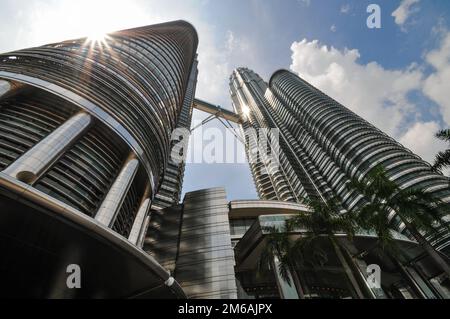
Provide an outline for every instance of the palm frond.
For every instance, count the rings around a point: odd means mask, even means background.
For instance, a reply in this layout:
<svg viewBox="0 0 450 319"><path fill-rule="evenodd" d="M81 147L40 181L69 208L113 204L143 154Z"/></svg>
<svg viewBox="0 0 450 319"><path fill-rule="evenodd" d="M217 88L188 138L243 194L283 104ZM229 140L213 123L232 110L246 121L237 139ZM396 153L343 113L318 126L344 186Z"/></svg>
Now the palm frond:
<svg viewBox="0 0 450 319"><path fill-rule="evenodd" d="M442 217L450 213L450 205L441 201L430 194L421 189L402 189L394 182L390 180L383 167L379 166L369 172L363 181L352 181L350 185L364 196L366 203L359 207L354 212L356 216L355 220L360 227L369 231L374 231L377 235L382 250L389 250L394 253L398 253L398 248L393 237L391 227L391 214L394 213L407 225L408 229L415 233L423 231L430 233L435 233L444 227L448 227L450 231L450 225L443 222Z"/></svg>
<svg viewBox="0 0 450 319"><path fill-rule="evenodd" d="M437 198L432 194L420 189L406 189L397 194L391 201L391 204L394 209L403 219L412 224L420 231L432 232L436 233L441 226L450 227L443 221L443 217L450 213L450 205Z"/></svg>
<svg viewBox="0 0 450 319"><path fill-rule="evenodd" d="M441 140L443 141L450 142L450 129L445 129L447 130L442 130L437 133L436 132L436 137Z"/></svg>
<svg viewBox="0 0 450 319"><path fill-rule="evenodd" d="M434 171L441 172L441 170L450 166L450 149L442 152L439 152L436 156L435 161L433 167L432 167Z"/></svg>
<svg viewBox="0 0 450 319"><path fill-rule="evenodd" d="M450 149L447 150L442 152L440 152L436 155L435 162L432 168L437 172L441 172L442 169L450 166ZM450 142L450 129L445 129L447 130L442 130L437 133L436 136L439 139L446 142Z"/></svg>

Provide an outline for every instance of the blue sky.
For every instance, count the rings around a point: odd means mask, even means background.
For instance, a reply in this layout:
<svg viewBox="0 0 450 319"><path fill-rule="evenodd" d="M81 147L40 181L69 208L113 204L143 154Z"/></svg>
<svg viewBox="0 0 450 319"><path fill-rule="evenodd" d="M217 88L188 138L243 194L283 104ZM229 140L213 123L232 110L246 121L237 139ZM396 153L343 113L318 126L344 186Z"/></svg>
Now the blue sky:
<svg viewBox="0 0 450 319"><path fill-rule="evenodd" d="M246 66L253 69L267 80L277 68L291 69L401 142L430 162L435 153L446 146L433 138L435 131L450 125L450 101L448 92L450 87L450 2L446 0L369 0L226 0L77 0L0 0L0 52L86 35L93 29L111 31L177 19L189 20L197 28L200 39L199 54L200 72L197 96L229 108L228 78L235 67ZM225 185L230 199L256 198L256 195L247 164L188 164L184 191ZM368 29L366 8L371 3L379 4L382 14L382 29ZM206 116L196 111L194 119L201 119ZM207 127L221 127L218 122L211 122Z"/></svg>

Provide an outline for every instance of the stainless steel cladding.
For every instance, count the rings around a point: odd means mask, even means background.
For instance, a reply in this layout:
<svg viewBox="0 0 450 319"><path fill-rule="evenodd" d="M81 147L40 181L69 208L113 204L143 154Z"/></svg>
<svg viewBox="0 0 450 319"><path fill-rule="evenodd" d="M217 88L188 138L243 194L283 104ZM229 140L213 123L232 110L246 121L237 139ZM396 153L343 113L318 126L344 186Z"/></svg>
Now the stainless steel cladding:
<svg viewBox="0 0 450 319"><path fill-rule="evenodd" d="M198 41L195 29L184 20L121 31L106 35L103 40L92 40L88 38L66 41L0 55L0 107L1 133L0 164L5 173L46 193L103 222L111 228L134 181L139 180L137 189L149 184L151 191L150 198L154 197L168 168L169 162L171 132L189 110L191 103L185 101L193 98L197 73L195 60ZM120 173L130 151L135 154L136 160L126 185L117 179L124 177ZM103 212L110 209L114 201L113 214L105 222ZM119 184L124 187L120 197L115 196ZM132 213L138 205L133 202L131 206ZM142 194L135 195L137 202ZM19 92L18 87L27 87Z"/></svg>
<svg viewBox="0 0 450 319"><path fill-rule="evenodd" d="M234 255L231 245L230 226L228 217L229 209L225 190L221 188L212 188L214 189L203 190L186 194L183 207L183 221L181 227L180 242L175 276L190 299L237 299L237 293L234 269Z"/></svg>
<svg viewBox="0 0 450 319"><path fill-rule="evenodd" d="M239 68L233 72L230 81L231 94L236 111L244 114L247 120L242 126L244 131L251 128L270 127L279 129L280 168L276 174L262 175L256 165L251 166L257 188L262 199L275 199L289 201L298 201L305 197L321 199L337 198L342 204L342 211L348 211L362 204L364 199L358 192L349 188L346 183L353 178L363 178L371 169L380 164L384 166L390 178L402 188L419 188L431 193L445 201L450 203L450 192L448 178L433 171L429 164L378 129L339 103L291 72L283 70L276 71L267 85L256 73L246 68ZM450 233L443 231L437 236L429 238L435 247L444 252L450 253ZM393 216L392 223L399 231L404 231L404 226L399 219Z"/></svg>
<svg viewBox="0 0 450 319"><path fill-rule="evenodd" d="M183 20L110 33L99 39L82 38L21 50L0 55L0 210L7 223L0 223L0 235L16 233L5 254L12 254L7 260L16 260L20 254L27 261L40 253L22 249L25 243L40 248L39 252L58 250L52 244L59 243L58 249L80 252L71 262L80 264L93 273L101 273L99 279L105 282L115 280L113 273L123 266L138 266L151 272L134 272L137 285L130 283L127 297L138 293L140 288L163 296L166 291L171 296L184 296L178 285L157 262L141 250L151 206L157 193L161 193L164 176L170 173L171 132L182 122L189 126L197 76L196 52L198 44L197 34L193 26ZM109 266L111 271L103 272L97 268L101 263L86 263L98 254L97 248L104 244L109 245L106 251L119 259L125 249L134 256ZM44 280L46 269L57 269L58 265L44 256L42 260L42 281L38 284L40 291L47 291L52 280ZM104 293L93 279L79 295L84 298ZM63 221L76 238L89 238L84 242L72 239L69 244L63 235L62 226L56 227L59 221ZM0 267L12 278L25 264L17 262ZM43 295L12 283L10 288L19 290L19 296L42 297ZM32 224L26 222L29 215L40 232L37 236ZM112 289L106 294L119 296L122 291ZM56 295L63 298L68 292L61 288ZM55 223L42 223L49 215ZM182 177L174 193L180 193ZM17 228L24 229L25 224L29 226L25 232L18 232Z"/></svg>

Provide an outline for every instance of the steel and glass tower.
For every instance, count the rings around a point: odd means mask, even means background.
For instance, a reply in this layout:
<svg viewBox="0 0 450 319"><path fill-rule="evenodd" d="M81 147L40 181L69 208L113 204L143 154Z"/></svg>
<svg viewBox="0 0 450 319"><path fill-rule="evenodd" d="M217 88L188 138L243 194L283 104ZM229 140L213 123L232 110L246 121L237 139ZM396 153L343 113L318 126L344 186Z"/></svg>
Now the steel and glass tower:
<svg viewBox="0 0 450 319"><path fill-rule="evenodd" d="M156 195L152 205L152 209L159 210L176 205L180 202L184 177L186 162L185 160L180 161L176 161L169 155L169 162L157 194ZM176 129L183 129L190 130L192 121L193 107L197 83L198 71L198 61L196 60L193 65L181 111L177 122ZM177 136L172 136L173 144L179 141ZM177 154L184 158L187 156L187 152L182 154Z"/></svg>
<svg viewBox="0 0 450 319"><path fill-rule="evenodd" d="M66 285L48 277L65 271L65 263L76 264L102 274L93 261L97 259L98 265L115 259L112 250L133 255L132 259L116 256L121 262L109 264L106 268L132 267L125 262L145 267L154 280L150 282L137 269L132 276L123 274L123 287L100 291L95 290L103 284L93 279L80 296L108 294L112 296L131 296L155 287L162 287L170 276L156 261L139 250L145 234L145 225L152 203L178 201L181 184L182 167L174 168L169 161L171 148L171 133L178 126L189 126L197 75L196 53L198 42L196 30L186 21L173 22L110 33L102 41L85 38L46 45L0 55L0 235L6 242L0 263L1 275L6 279L27 274L21 259L34 259L33 267L45 274L38 281L45 289L41 291L22 291L26 296L65 296L65 287L46 287L50 283ZM170 291L179 294L173 281L169 280ZM110 247L111 255L106 257L108 249L100 249L99 243ZM14 289L27 288L15 283ZM41 252L49 252L53 259ZM106 271L111 276L117 275Z"/></svg>
<svg viewBox="0 0 450 319"><path fill-rule="evenodd" d="M347 186L347 182L354 178L362 179L377 165L384 166L391 180L395 182L402 188L421 188L446 202L450 202L449 179L432 171L430 164L366 121L293 73L283 70L277 71L272 77L269 84L265 83L258 74L246 68L240 68L234 71L230 79L231 94L235 110L247 120L242 126L244 132L251 128L270 127L279 129L279 169L270 174L270 168L261 171L258 166L265 165L264 160L250 166L261 199L275 199L289 201L298 201L305 197L326 200L332 198L338 198L344 210L351 210L364 202L363 196ZM449 233L444 231L439 235L430 239L436 248L449 254L450 244ZM401 231L405 231L405 226L393 213L392 222ZM249 144L247 150L249 158L253 148L259 147Z"/></svg>
<svg viewBox="0 0 450 319"><path fill-rule="evenodd" d="M266 200L296 201L297 198L296 193L300 196L305 195L303 185L294 173L293 168L285 152L279 152L279 163L267 162L260 156L258 143L259 135L265 133L260 129L269 128L275 128L276 126L271 120L266 111L269 107L268 101L266 101L264 95L268 88L267 84L256 74L246 69L239 69L233 73L230 84L231 90L231 95L235 112L239 114L244 121L241 125L241 129L246 138L247 146L246 150L251 169L252 175L260 198ZM278 168L272 169L272 164L281 164ZM296 188L292 184L296 181ZM291 175L291 180L286 177ZM266 135L271 135L268 131Z"/></svg>

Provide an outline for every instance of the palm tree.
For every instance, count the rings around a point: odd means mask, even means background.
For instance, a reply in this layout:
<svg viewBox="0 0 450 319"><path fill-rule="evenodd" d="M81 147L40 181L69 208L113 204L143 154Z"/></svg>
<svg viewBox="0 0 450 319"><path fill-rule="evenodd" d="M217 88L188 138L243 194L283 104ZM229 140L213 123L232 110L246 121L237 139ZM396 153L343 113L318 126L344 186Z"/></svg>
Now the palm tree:
<svg viewBox="0 0 450 319"><path fill-rule="evenodd" d="M371 230L377 233L379 241L384 249L396 249L394 238L392 236L390 223L392 214L395 213L404 224L410 235L423 247L426 252L442 270L450 277L450 268L448 263L441 254L436 251L423 234L437 234L443 227L448 228L441 218L450 212L450 205L433 196L433 195L420 189L402 189L394 182L390 180L382 166L378 166L371 170L365 180L352 180L349 185L365 197L366 203L353 212L357 217L357 221L360 226L367 230Z"/></svg>
<svg viewBox="0 0 450 319"><path fill-rule="evenodd" d="M347 276L355 290L359 298L365 298L350 267L343 253L346 249L336 237L336 233L346 234L349 239L352 240L357 226L351 213L341 215L339 207L336 201L332 200L326 203L322 201L310 200L303 201L310 209L311 213L301 213L294 216L288 220L283 228L279 229L273 227L268 229L272 233L268 237L265 251L261 256L259 264L261 268L266 265L272 265L271 260L278 259L278 264L279 272L283 279L290 284L290 273L303 295L303 289L296 275L296 270L299 264L303 263L307 260L315 266L319 265L322 266L327 262L327 257L325 252L321 247L319 239L328 238L339 261L344 269ZM302 231L301 235L295 240L292 239L292 234L300 230Z"/></svg>
<svg viewBox="0 0 450 319"><path fill-rule="evenodd" d="M278 271L283 279L291 286L292 277L299 292L300 298L303 299L305 294L304 289L296 275L295 269L298 260L301 259L302 253L298 246L298 242L293 242L288 234L292 231L291 226L286 223L285 227L281 229L274 227L267 227L264 229L270 233L267 237L265 248L260 257L258 264L258 273L262 272L262 270L267 268L276 270L277 264L273 261L278 260Z"/></svg>
<svg viewBox="0 0 450 319"><path fill-rule="evenodd" d="M446 149L448 150L441 152L437 154L433 168L437 171L441 171L444 168L450 167L450 149ZM446 129L448 130L443 130L437 133L436 136L439 139L446 142L450 143L450 129Z"/></svg>

